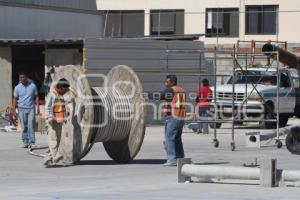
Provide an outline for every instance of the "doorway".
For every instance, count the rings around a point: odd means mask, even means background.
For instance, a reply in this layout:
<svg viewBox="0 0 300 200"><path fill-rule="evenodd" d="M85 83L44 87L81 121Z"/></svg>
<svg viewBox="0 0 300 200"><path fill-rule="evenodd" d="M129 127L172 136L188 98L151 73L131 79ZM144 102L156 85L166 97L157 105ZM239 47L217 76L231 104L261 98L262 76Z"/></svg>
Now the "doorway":
<svg viewBox="0 0 300 200"><path fill-rule="evenodd" d="M41 92L41 88L45 77L45 55L44 57L45 46L43 45L16 45L12 46L12 83L13 88L17 85L19 81L18 78L18 74L21 72L25 72L31 80L33 80L37 87L39 92L39 97L43 100L45 95Z"/></svg>

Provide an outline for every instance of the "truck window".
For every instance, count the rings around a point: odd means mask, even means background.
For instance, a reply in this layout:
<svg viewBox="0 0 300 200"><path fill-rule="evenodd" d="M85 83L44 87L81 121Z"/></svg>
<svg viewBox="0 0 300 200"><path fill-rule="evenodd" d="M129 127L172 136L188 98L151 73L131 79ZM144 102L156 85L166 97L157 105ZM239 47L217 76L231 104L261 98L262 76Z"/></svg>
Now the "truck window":
<svg viewBox="0 0 300 200"><path fill-rule="evenodd" d="M288 72L282 72L280 75L280 87L286 87L284 88L291 87L290 79L287 73Z"/></svg>
<svg viewBox="0 0 300 200"><path fill-rule="evenodd" d="M299 88L300 86L299 75L299 71L298 70L296 71L290 71L294 87L295 88Z"/></svg>
<svg viewBox="0 0 300 200"><path fill-rule="evenodd" d="M240 71L236 71L235 77L231 76L227 83L228 84L254 84L273 85L277 85L277 77L276 72L260 71L249 71L251 70L242 72Z"/></svg>

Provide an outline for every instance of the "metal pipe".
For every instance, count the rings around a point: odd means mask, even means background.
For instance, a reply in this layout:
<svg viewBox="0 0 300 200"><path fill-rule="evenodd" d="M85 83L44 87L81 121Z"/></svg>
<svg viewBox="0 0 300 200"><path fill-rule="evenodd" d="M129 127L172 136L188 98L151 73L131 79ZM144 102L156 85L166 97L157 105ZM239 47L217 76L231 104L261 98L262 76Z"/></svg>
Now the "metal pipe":
<svg viewBox="0 0 300 200"><path fill-rule="evenodd" d="M283 170L281 176L281 180L284 181L292 182L296 182L300 181L300 171L294 170Z"/></svg>
<svg viewBox="0 0 300 200"><path fill-rule="evenodd" d="M269 130L263 133L260 133L260 141L263 141L275 138L277 137L277 130L275 129L273 130ZM278 132L278 136L281 136L286 135L290 133L292 129L296 128L294 127L300 128L299 126L290 126L286 127L280 128ZM253 142L255 141L251 141L251 137L248 139L252 142ZM252 132L249 132L245 134L249 134ZM260 132L256 131L254 131L258 133Z"/></svg>
<svg viewBox="0 0 300 200"><path fill-rule="evenodd" d="M277 106L276 111L277 111L276 114L276 129L277 137L277 141L281 141L279 139L279 108L280 104L279 99L280 101L279 96L280 80L279 63L279 53L277 50L277 56L278 54L276 61L277 62L276 65L277 81L276 94L277 95L276 98L277 103L276 101Z"/></svg>
<svg viewBox="0 0 300 200"><path fill-rule="evenodd" d="M227 166L204 165L202 165L186 164L182 166L182 174L186 176L192 177L207 178L230 179L238 179L255 180L259 180L260 178L260 170L261 169L257 168L237 167Z"/></svg>
<svg viewBox="0 0 300 200"><path fill-rule="evenodd" d="M300 154L300 126L287 126L289 127L280 128L278 131L278 136L277 134L277 130L270 130L262 134L259 133L261 132L247 132L246 135L250 135L249 140L249 142L254 143L263 141L275 138L278 140L278 137L282 136L287 135L285 140L286 146L289 151L294 154ZM254 135L258 135L260 136L259 139L261 141L256 141L258 140L256 136Z"/></svg>
<svg viewBox="0 0 300 200"><path fill-rule="evenodd" d="M194 177L206 179L213 179L211 178L220 179L229 179L250 180L260 180L261 182L261 174L262 176L261 168L238 167L232 166L226 166L206 165L184 164L181 167L181 175L187 177ZM300 180L300 171L298 170L276 170L276 172L282 182L299 182Z"/></svg>
<svg viewBox="0 0 300 200"><path fill-rule="evenodd" d="M217 80L218 82L217 77L217 55L218 54L214 53L214 75L216 75L212 77L214 77L214 89L213 93L215 94L213 94L214 98L213 96L214 104L214 121L217 121L217 115L218 117L217 109L218 111L217 106L217 102L216 104L217 98ZM216 128L217 126L215 122L214 124L214 139L215 147L218 147L219 146L217 138L217 132Z"/></svg>
<svg viewBox="0 0 300 200"><path fill-rule="evenodd" d="M270 43L266 43L262 48L262 52L267 56L271 57L275 57L277 54L278 51L278 60L282 63L283 63L288 66L292 68L296 68L297 70L297 67L300 63L300 57L299 57L292 53L279 47L274 45Z"/></svg>

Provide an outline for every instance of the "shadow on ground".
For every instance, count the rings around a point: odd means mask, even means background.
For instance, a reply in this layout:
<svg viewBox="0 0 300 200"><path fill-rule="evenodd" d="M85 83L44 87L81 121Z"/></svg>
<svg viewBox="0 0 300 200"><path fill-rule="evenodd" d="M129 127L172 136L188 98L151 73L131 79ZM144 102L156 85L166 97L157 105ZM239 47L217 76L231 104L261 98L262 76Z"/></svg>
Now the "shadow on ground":
<svg viewBox="0 0 300 200"><path fill-rule="evenodd" d="M219 165L228 164L231 162L204 162L202 163L194 163L192 164L199 165Z"/></svg>
<svg viewBox="0 0 300 200"><path fill-rule="evenodd" d="M123 165L112 160L83 160L79 162L78 165ZM144 164L159 165L164 163L167 161L164 159L139 159L131 161L128 163L124 163L127 164Z"/></svg>

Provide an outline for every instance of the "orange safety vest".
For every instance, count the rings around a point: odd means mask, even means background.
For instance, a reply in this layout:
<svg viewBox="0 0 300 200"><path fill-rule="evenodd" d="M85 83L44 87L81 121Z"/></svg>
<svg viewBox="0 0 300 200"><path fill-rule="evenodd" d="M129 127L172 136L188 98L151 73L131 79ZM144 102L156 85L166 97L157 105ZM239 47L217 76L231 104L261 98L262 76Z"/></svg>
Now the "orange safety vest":
<svg viewBox="0 0 300 200"><path fill-rule="evenodd" d="M186 97L184 89L178 86L174 86L172 87L174 94L174 95L171 102L165 101L164 112L164 116L166 117L171 111L171 115L176 118L184 118L186 113L185 107Z"/></svg>
<svg viewBox="0 0 300 200"><path fill-rule="evenodd" d="M65 102L62 96L59 95L55 89L51 92L55 95L55 99L53 108L53 112L54 120L58 123L63 123L65 119L66 110L65 103Z"/></svg>

